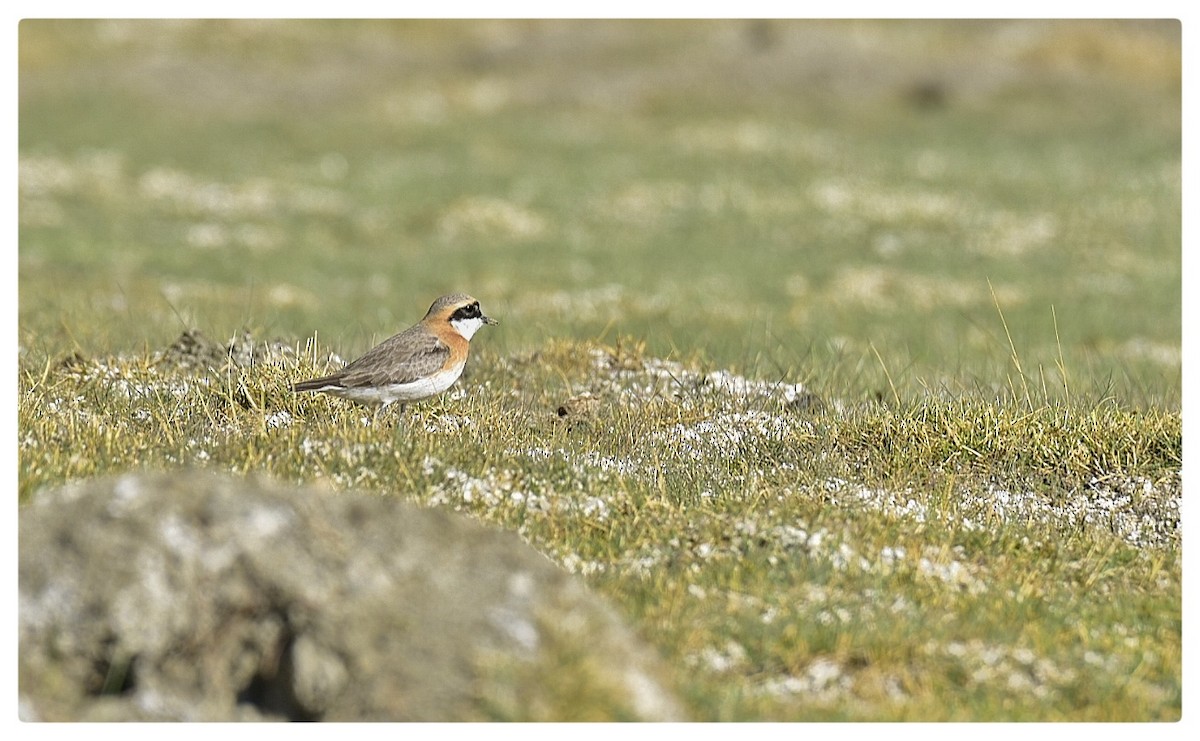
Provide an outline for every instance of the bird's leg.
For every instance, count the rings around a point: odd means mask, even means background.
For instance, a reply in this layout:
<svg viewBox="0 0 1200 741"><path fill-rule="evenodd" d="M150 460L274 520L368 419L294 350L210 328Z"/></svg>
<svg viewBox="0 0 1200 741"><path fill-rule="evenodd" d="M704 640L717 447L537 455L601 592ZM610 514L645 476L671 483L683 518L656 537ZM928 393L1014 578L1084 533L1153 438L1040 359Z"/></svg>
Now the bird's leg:
<svg viewBox="0 0 1200 741"><path fill-rule="evenodd" d="M379 419L384 410L389 405L386 403L378 405L374 412L372 419L372 426L378 426Z"/></svg>
<svg viewBox="0 0 1200 741"><path fill-rule="evenodd" d="M410 427L408 419L407 410L408 404L402 401L399 405L399 409L397 413L396 422L396 429L398 430L402 427Z"/></svg>

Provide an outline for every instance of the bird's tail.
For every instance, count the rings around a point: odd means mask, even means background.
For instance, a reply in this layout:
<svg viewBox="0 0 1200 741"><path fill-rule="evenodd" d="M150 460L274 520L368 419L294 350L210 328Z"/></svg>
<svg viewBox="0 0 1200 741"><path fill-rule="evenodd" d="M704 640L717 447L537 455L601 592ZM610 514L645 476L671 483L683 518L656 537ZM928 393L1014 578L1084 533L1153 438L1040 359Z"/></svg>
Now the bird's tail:
<svg viewBox="0 0 1200 741"><path fill-rule="evenodd" d="M328 387L337 385L336 376L326 376L318 378L299 382L292 384L291 388L293 392L318 391Z"/></svg>

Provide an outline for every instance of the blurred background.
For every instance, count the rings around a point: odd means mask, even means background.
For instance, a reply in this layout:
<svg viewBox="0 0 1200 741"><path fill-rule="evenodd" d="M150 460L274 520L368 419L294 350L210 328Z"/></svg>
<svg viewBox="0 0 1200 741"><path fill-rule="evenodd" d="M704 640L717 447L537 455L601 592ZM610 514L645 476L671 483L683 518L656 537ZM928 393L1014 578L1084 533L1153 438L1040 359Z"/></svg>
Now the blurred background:
<svg viewBox="0 0 1200 741"><path fill-rule="evenodd" d="M1013 368L1005 324L1026 372L1077 393L1111 395L1130 405L1179 405L1181 314L1181 24L1161 21L25 21L19 27L19 337L22 364L36 367L64 354L135 353L162 347L191 326L220 341L247 327L261 339L317 340L347 358L419 319L437 294L470 291L503 323L476 350L501 355L536 350L552 338L644 342L648 351L851 396L879 391L888 375L902 390L1004 388Z"/></svg>

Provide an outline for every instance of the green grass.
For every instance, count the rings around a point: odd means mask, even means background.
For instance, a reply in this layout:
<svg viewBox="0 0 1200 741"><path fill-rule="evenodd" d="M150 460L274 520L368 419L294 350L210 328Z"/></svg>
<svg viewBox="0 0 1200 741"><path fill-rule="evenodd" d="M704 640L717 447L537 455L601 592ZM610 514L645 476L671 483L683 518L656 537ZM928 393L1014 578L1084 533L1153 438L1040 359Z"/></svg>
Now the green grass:
<svg viewBox="0 0 1200 741"><path fill-rule="evenodd" d="M727 720L1171 720L1181 715L1180 455L1181 205L1178 26L1128 23L415 23L104 23L24 21L21 25L18 500L70 479L132 469L198 466L366 489L464 512L521 536L610 598L664 656L694 717ZM439 293L469 290L502 325L479 333L465 379L444 398L378 416L335 398L290 395L289 382L329 370L415 320ZM247 330L259 353L227 364L223 348L186 368L166 349L187 328L221 341Z"/></svg>
<svg viewBox="0 0 1200 741"><path fill-rule="evenodd" d="M481 346L468 380L441 401L377 416L334 398L290 395L286 382L328 369L318 351L261 356L257 364L204 372L142 358L78 362L21 377L21 480L29 497L40 484L115 471L198 465L372 490L458 511L513 531L614 599L676 668L673 678L701 719L1170 719L1180 712L1179 414L1127 411L1105 401L1094 406L951 398L804 411L788 404L784 389L642 356L629 348L557 341L534 353L502 358ZM588 412L560 416L558 409L583 388L596 400Z"/></svg>

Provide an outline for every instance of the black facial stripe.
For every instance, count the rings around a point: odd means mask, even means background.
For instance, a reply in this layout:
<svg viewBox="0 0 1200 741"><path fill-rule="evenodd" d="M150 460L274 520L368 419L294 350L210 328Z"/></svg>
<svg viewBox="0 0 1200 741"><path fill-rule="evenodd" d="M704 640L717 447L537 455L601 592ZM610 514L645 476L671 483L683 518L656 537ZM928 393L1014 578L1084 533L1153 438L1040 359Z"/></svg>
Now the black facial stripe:
<svg viewBox="0 0 1200 741"><path fill-rule="evenodd" d="M451 317L452 320L462 320L474 318L478 318L482 316L479 304L478 302L462 307L461 307L454 312Z"/></svg>

